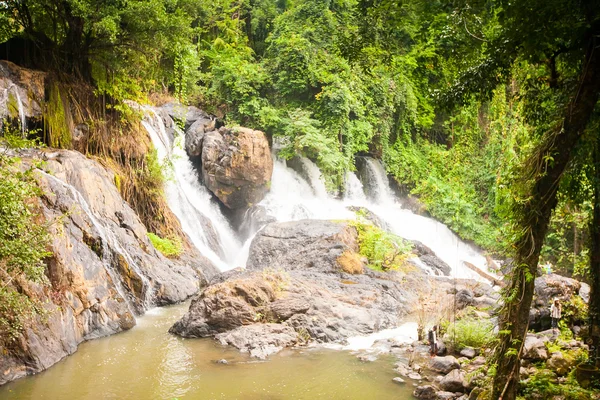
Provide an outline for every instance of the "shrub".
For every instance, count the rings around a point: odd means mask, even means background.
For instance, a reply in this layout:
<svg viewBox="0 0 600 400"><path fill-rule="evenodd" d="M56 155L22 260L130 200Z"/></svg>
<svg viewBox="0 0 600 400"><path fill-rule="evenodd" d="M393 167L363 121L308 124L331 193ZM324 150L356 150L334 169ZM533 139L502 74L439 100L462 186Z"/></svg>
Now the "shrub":
<svg viewBox="0 0 600 400"><path fill-rule="evenodd" d="M459 319L452 323L448 324L445 338L450 347L456 351L459 351L466 347L481 348L487 346L493 339L493 324L489 321L467 317L468 318Z"/></svg>
<svg viewBox="0 0 600 400"><path fill-rule="evenodd" d="M411 256L412 245L398 236L387 232L374 225L357 221L353 221L353 226L358 230L359 254L368 259L368 267L374 270L383 271L406 269L405 262Z"/></svg>
<svg viewBox="0 0 600 400"><path fill-rule="evenodd" d="M42 307L36 299L29 297L23 289L28 282L45 283L45 268L44 259L51 254L46 249L50 242L46 223L40 215L38 198L41 192L33 176L33 168L25 169L19 167L19 159L0 152L0 222L0 342L13 341L20 335L27 319L42 312ZM32 143L25 143L21 140L17 140L8 132L1 132L0 145L12 147L16 144L31 146Z"/></svg>
<svg viewBox="0 0 600 400"><path fill-rule="evenodd" d="M176 257L182 254L183 248L181 241L177 238L163 238L153 233L148 233L148 236L154 247L159 251L166 257Z"/></svg>

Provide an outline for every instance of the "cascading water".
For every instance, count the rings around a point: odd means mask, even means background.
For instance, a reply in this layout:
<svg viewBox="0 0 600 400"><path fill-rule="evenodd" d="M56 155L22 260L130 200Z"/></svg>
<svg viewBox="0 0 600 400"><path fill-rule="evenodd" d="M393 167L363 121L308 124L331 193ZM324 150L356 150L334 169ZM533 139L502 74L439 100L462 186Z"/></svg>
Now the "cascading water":
<svg viewBox="0 0 600 400"><path fill-rule="evenodd" d="M319 168L306 157L296 160L302 171L302 175L287 166L285 161L275 158L270 191L260 203L268 215L281 222L304 219L353 219L357 216L347 208L351 206L366 207L388 223L394 233L406 239L420 241L450 266L454 277L485 280L478 274L463 263L468 262L485 271L487 266L486 260L476 249L462 241L442 223L404 210L397 201L392 191L383 165L375 159L363 157L364 168L361 175L362 183L354 173L346 173L346 192L342 201L328 195ZM223 271L245 264L251 237L241 244L207 189L199 182L197 174L183 147L183 133L176 128L174 140L169 139L163 119L151 108L145 106L144 126L149 133L162 163L172 165L173 177L167 181L166 192L169 206L179 219L183 228L199 251Z"/></svg>
<svg viewBox="0 0 600 400"><path fill-rule="evenodd" d="M8 87L4 89L3 97L0 101L0 104L4 104L4 106L8 108L10 104L10 100L9 102L11 92L13 92L16 103L17 111L19 115L20 127L22 133L24 134L27 129L27 124L24 106L19 93L18 87L12 82Z"/></svg>
<svg viewBox="0 0 600 400"><path fill-rule="evenodd" d="M190 238L195 247L216 266L222 271L228 270L240 266L238 256L242 245L237 239L227 220L222 214L209 192L199 181L197 173L183 147L183 134L179 129L175 128L175 136L173 142L169 137L163 120L152 108L144 107L145 114L142 124L148 132L157 151L159 159L162 165L169 165L171 173L167 180L165 190L169 206L180 222L184 231Z"/></svg>
<svg viewBox="0 0 600 400"><path fill-rule="evenodd" d="M287 167L284 161L275 159L271 190L260 204L278 221L298 220L307 218L320 219L352 219L357 216L348 210L347 206L359 206L369 209L386 222L394 233L406 239L420 241L428 247L451 267L453 277L484 280L480 275L464 265L465 260L486 272L486 259L475 249L461 240L443 224L430 218L417 215L408 210L404 210L396 201L388 182L387 176L383 167L379 161L369 158L364 159L366 170L364 186L369 188L368 200L361 189L361 183L353 172L346 175L347 190L343 200L337 200L326 194L313 189L323 186L317 166L305 157L302 161L306 171L313 171L307 174L311 180L317 180L321 182L306 182L298 173ZM425 270L431 270L424 265Z"/></svg>
<svg viewBox="0 0 600 400"><path fill-rule="evenodd" d="M41 170L40 171L45 177L57 183L67 189L73 199L82 209L98 232L102 241L102 259L105 269L111 278L119 294L127 303L129 310L133 315L137 314L134 310L140 311L135 306L136 302L132 295L128 295L124 287L118 272L114 270L112 263L114 259L113 251L120 255L127 262L129 266L139 277L142 283L143 296L141 305L143 309L148 309L153 306L152 302L153 298L151 291L152 287L148 279L142 272L137 263L127 250L122 247L112 231L103 224L100 219L95 216L88 203L81 193L75 187Z"/></svg>

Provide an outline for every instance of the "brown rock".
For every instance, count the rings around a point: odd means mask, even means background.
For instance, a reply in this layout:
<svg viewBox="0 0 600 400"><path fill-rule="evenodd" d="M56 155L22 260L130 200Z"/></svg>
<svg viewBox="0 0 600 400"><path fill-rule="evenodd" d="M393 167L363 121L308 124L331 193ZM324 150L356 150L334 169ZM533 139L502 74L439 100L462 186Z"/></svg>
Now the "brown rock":
<svg viewBox="0 0 600 400"><path fill-rule="evenodd" d="M267 139L264 133L246 128L223 128L205 134L202 143L202 175L205 184L218 199L226 206L231 209L245 209L261 201L269 189L273 168L273 164Z"/></svg>

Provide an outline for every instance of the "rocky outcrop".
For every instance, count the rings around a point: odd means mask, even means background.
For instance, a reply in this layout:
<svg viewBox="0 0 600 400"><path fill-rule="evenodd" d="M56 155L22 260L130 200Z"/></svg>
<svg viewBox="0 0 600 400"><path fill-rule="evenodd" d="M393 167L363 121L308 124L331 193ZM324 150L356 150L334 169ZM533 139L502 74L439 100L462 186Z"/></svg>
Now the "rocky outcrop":
<svg viewBox="0 0 600 400"><path fill-rule="evenodd" d="M27 290L35 294L46 305L47 315L27 326L17 346L0 350L0 384L45 369L76 350L80 342L128 329L135 325L134 315L143 313L150 306L168 304L181 301L194 294L204 282L218 271L198 254L187 254L177 261L164 258L148 240L146 230L135 213L123 200L114 184L114 175L97 163L72 150L23 154L26 165L44 159L44 170L36 173L43 195L40 201L40 210L49 225L52 241L51 250L53 254L47 264L48 284L30 284Z"/></svg>
<svg viewBox="0 0 600 400"><path fill-rule="evenodd" d="M41 120L42 114L41 104L44 99L44 85L45 73L24 68L19 67L12 63L7 61L0 61L0 128L5 119L13 123L13 125L23 130L27 129L28 123Z"/></svg>
<svg viewBox="0 0 600 400"><path fill-rule="evenodd" d="M264 359L270 355L278 352L284 348L294 346L299 340L298 335L294 329L288 326L274 323L266 323L239 327L232 331L220 334L215 337L222 345L231 345L237 348L243 352L247 352L253 357Z"/></svg>
<svg viewBox="0 0 600 400"><path fill-rule="evenodd" d="M589 301L589 286L574 279L555 274L547 274L535 279L535 287L534 298L530 312L529 319L529 328L539 331L547 329L551 327L550 308L553 298L558 298L563 304L571 299L572 297L581 295L582 299L587 298Z"/></svg>
<svg viewBox="0 0 600 400"><path fill-rule="evenodd" d="M377 272L366 268L362 274L354 275L346 273L338 261L343 252L354 252L357 248L357 231L345 222L305 220L301 221L269 224L260 231L252 242L246 271L211 284L193 301L187 314L171 328L171 332L186 337L200 337L216 335L220 338L226 337L223 333L234 329L266 323L275 323L293 329L301 339L322 342L341 342L351 336L362 335L398 325L403 315L407 314L417 298L417 290L426 279L422 271L407 275L400 272ZM265 340L273 342L267 330Z"/></svg>
<svg viewBox="0 0 600 400"><path fill-rule="evenodd" d="M245 209L261 201L269 189L273 168L273 163L267 139L263 132L253 130L245 128L221 128L217 131L212 131L205 134L202 140L202 178L207 187L228 209Z"/></svg>

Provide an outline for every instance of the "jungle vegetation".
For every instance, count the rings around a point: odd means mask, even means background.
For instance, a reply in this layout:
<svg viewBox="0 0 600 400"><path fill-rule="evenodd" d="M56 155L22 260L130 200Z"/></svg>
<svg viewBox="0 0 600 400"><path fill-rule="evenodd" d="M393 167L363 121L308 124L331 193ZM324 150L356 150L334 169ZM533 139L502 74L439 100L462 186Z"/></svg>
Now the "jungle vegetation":
<svg viewBox="0 0 600 400"><path fill-rule="evenodd" d="M402 192L419 197L429 213L492 254L513 260L501 321L500 343L496 353L493 398L514 399L517 391L519 358L539 264L550 262L559 272L589 281L596 292L600 287L600 140L598 98L600 90L600 6L593 0L432 0L215 0L210 2L186 0L19 0L0 3L0 57L53 73L59 83L78 81L90 88L103 108L102 118L127 119L128 111L124 99L143 101L170 95L208 110L228 124L257 128L282 141L281 157L305 156L317 162L332 193L344 191L344 172L355 169L355 156L368 155L382 159ZM590 317L598 322L600 296L592 294ZM100 137L105 141L113 130Z"/></svg>

